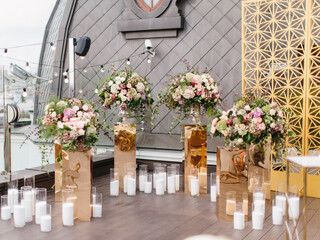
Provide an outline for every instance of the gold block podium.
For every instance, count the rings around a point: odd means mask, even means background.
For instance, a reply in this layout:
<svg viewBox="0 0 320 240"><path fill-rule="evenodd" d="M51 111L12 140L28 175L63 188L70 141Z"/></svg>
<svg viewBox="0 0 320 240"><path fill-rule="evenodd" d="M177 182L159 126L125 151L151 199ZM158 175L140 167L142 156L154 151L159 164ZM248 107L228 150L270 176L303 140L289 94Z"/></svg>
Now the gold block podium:
<svg viewBox="0 0 320 240"><path fill-rule="evenodd" d="M124 189L123 180L128 168L136 168L136 125L128 123L116 123L114 126L114 168L119 168L119 187L121 193Z"/></svg>
<svg viewBox="0 0 320 240"><path fill-rule="evenodd" d="M188 178L189 173L191 168L198 168L199 172L198 171L199 183L199 190L200 194L207 194L207 136L206 125L186 124L184 127L184 151L185 155L184 164L184 190L186 194L190 193L190 188Z"/></svg>

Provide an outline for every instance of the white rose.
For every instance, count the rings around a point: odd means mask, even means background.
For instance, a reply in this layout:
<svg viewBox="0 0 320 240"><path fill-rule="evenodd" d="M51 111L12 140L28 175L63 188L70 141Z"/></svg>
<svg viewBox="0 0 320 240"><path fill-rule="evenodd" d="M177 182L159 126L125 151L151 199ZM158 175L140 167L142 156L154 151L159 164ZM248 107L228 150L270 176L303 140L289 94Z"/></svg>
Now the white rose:
<svg viewBox="0 0 320 240"><path fill-rule="evenodd" d="M218 87L217 86L213 86L213 84L211 88L213 91L213 93L218 93Z"/></svg>
<svg viewBox="0 0 320 240"><path fill-rule="evenodd" d="M237 141L237 145L238 143L239 145L243 143L243 139L241 138L240 137Z"/></svg>
<svg viewBox="0 0 320 240"><path fill-rule="evenodd" d="M89 108L88 105L85 104L83 107L84 112L85 111L88 111Z"/></svg>
<svg viewBox="0 0 320 240"><path fill-rule="evenodd" d="M255 118L253 118L252 121L253 124L257 124L257 119Z"/></svg>
<svg viewBox="0 0 320 240"><path fill-rule="evenodd" d="M82 129L78 129L80 130L78 132L80 136L84 135L85 133L86 132Z"/></svg>
<svg viewBox="0 0 320 240"><path fill-rule="evenodd" d="M55 111L51 113L51 115L54 119L56 116L57 115Z"/></svg>
<svg viewBox="0 0 320 240"><path fill-rule="evenodd" d="M273 109L270 110L270 115L273 116L276 114L276 111Z"/></svg>
<svg viewBox="0 0 320 240"><path fill-rule="evenodd" d="M117 80L116 83L118 85L122 84L121 83L121 80Z"/></svg>
<svg viewBox="0 0 320 240"><path fill-rule="evenodd" d="M194 91L191 89L186 89L183 94L184 98L189 99L193 98L195 95Z"/></svg>
<svg viewBox="0 0 320 240"><path fill-rule="evenodd" d="M205 94L202 94L201 97L202 98L204 99L205 98Z"/></svg>
<svg viewBox="0 0 320 240"><path fill-rule="evenodd" d="M82 117L83 116L83 112L82 111L78 111L78 114L77 112L78 117Z"/></svg>
<svg viewBox="0 0 320 240"><path fill-rule="evenodd" d="M79 109L79 107L78 106L74 106L73 109L74 111L78 111Z"/></svg>
<svg viewBox="0 0 320 240"><path fill-rule="evenodd" d="M202 82L204 83L208 83L208 79L206 78L202 78Z"/></svg>
<svg viewBox="0 0 320 240"><path fill-rule="evenodd" d="M250 111L250 107L251 106L247 105L243 108L247 111Z"/></svg>
<svg viewBox="0 0 320 240"><path fill-rule="evenodd" d="M191 81L194 75L194 74L189 72L189 73L186 74L186 76L187 80Z"/></svg>
<svg viewBox="0 0 320 240"><path fill-rule="evenodd" d="M125 80L124 76L123 78L122 76L120 79L121 82L124 82Z"/></svg>
<svg viewBox="0 0 320 240"><path fill-rule="evenodd" d="M137 91L139 92L143 92L145 88L145 87L143 83L139 82L136 86Z"/></svg>
<svg viewBox="0 0 320 240"><path fill-rule="evenodd" d="M271 123L270 126L271 128L275 128L276 124L275 123Z"/></svg>
<svg viewBox="0 0 320 240"><path fill-rule="evenodd" d="M112 85L110 90L112 94L117 94L118 92L118 85L116 84L114 84Z"/></svg>
<svg viewBox="0 0 320 240"><path fill-rule="evenodd" d="M139 93L137 93L135 97L135 100L137 100L141 98L141 94Z"/></svg>
<svg viewBox="0 0 320 240"><path fill-rule="evenodd" d="M64 101L60 101L56 104L58 108L59 107L66 107L67 105L68 104Z"/></svg>
<svg viewBox="0 0 320 240"><path fill-rule="evenodd" d="M116 101L116 104L119 105L120 103L120 101Z"/></svg>
<svg viewBox="0 0 320 240"><path fill-rule="evenodd" d="M121 98L122 103L123 102L126 101L127 98L125 98L127 97L122 95Z"/></svg>
<svg viewBox="0 0 320 240"><path fill-rule="evenodd" d="M110 86L114 85L113 84L113 81L109 81L108 84Z"/></svg>
<svg viewBox="0 0 320 240"><path fill-rule="evenodd" d="M57 124L58 128L62 129L64 127L64 123L63 123L59 121Z"/></svg>
<svg viewBox="0 0 320 240"><path fill-rule="evenodd" d="M198 83L200 83L202 79L200 75L195 75L194 74L193 79L196 79L194 80Z"/></svg>
<svg viewBox="0 0 320 240"><path fill-rule="evenodd" d="M87 132L88 136L90 134L95 134L96 132L96 128L92 127L88 127L90 128L87 128Z"/></svg>
<svg viewBox="0 0 320 240"><path fill-rule="evenodd" d="M210 90L212 89L210 85L207 85L207 89Z"/></svg>

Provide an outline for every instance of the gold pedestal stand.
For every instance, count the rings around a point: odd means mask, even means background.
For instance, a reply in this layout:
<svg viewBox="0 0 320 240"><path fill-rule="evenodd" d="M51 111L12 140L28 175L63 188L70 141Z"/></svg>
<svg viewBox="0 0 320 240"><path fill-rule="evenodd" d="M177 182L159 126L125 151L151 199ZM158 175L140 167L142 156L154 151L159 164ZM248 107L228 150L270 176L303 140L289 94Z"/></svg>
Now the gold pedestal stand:
<svg viewBox="0 0 320 240"><path fill-rule="evenodd" d="M184 166L184 190L186 194L190 194L190 188L188 178L189 173L191 168L199 168L199 175L198 173L199 180L199 190L200 194L207 194L207 136L206 125L190 124L184 126L184 139L185 147L184 151L185 155Z"/></svg>

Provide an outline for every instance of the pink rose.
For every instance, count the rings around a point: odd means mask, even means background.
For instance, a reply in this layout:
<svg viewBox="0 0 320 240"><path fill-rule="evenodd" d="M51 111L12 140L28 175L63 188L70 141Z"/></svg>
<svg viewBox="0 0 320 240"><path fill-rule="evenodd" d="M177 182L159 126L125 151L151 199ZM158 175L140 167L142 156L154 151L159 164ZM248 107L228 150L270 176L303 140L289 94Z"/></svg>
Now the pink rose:
<svg viewBox="0 0 320 240"><path fill-rule="evenodd" d="M193 87L192 86L188 86L188 88L186 89L193 90Z"/></svg>
<svg viewBox="0 0 320 240"><path fill-rule="evenodd" d="M121 85L120 83L120 88L123 89L127 88L126 87L126 85L122 83Z"/></svg>
<svg viewBox="0 0 320 240"><path fill-rule="evenodd" d="M200 91L196 91L196 95L199 96L201 95L201 92Z"/></svg>
<svg viewBox="0 0 320 240"><path fill-rule="evenodd" d="M203 86L199 83L195 85L196 90L197 89L201 89L201 86Z"/></svg>
<svg viewBox="0 0 320 240"><path fill-rule="evenodd" d="M191 81L192 86L193 85L197 82L193 79Z"/></svg>
<svg viewBox="0 0 320 240"><path fill-rule="evenodd" d="M127 94L127 90L123 89L122 88L121 92L123 95Z"/></svg>
<svg viewBox="0 0 320 240"><path fill-rule="evenodd" d="M257 117L259 118L255 118L257 119L257 123L259 124L262 123L262 118L261 117Z"/></svg>
<svg viewBox="0 0 320 240"><path fill-rule="evenodd" d="M78 120L78 118L72 118L71 117L70 122L77 122Z"/></svg>
<svg viewBox="0 0 320 240"><path fill-rule="evenodd" d="M74 122L73 125L78 129L83 129L84 128L84 124L83 121L76 121L78 122Z"/></svg>
<svg viewBox="0 0 320 240"><path fill-rule="evenodd" d="M264 131L266 128L265 124L263 123L262 123L258 125L259 130Z"/></svg>
<svg viewBox="0 0 320 240"><path fill-rule="evenodd" d="M217 118L215 118L212 122L212 127L215 127L217 124L219 119Z"/></svg>
<svg viewBox="0 0 320 240"><path fill-rule="evenodd" d="M243 119L242 123L244 123L248 121L248 116L247 115L243 115Z"/></svg>

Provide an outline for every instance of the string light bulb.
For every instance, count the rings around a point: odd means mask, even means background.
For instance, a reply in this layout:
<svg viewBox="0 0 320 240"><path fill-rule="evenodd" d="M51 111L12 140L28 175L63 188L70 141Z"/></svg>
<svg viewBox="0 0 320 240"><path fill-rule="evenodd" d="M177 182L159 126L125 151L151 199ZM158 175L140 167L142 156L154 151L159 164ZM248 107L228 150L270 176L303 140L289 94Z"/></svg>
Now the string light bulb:
<svg viewBox="0 0 320 240"><path fill-rule="evenodd" d="M28 71L29 73L30 69L29 62L26 62L26 71Z"/></svg>
<svg viewBox="0 0 320 240"><path fill-rule="evenodd" d="M97 87L95 90L95 93L98 93L99 91Z"/></svg>
<svg viewBox="0 0 320 240"><path fill-rule="evenodd" d="M70 81L68 79L66 75L64 78L64 82L67 83Z"/></svg>
<svg viewBox="0 0 320 240"><path fill-rule="evenodd" d="M100 70L102 73L105 72L103 65L101 65L100 68Z"/></svg>
<svg viewBox="0 0 320 240"><path fill-rule="evenodd" d="M7 57L8 50L9 49L5 48L3 53L3 57Z"/></svg>
<svg viewBox="0 0 320 240"><path fill-rule="evenodd" d="M27 92L26 88L23 88L23 92L22 95L23 97L27 97Z"/></svg>
<svg viewBox="0 0 320 240"><path fill-rule="evenodd" d="M81 61L82 60L85 59L85 56L80 56Z"/></svg>
<svg viewBox="0 0 320 240"><path fill-rule="evenodd" d="M127 66L128 65L132 64L130 62L130 58L128 58L126 64L127 62Z"/></svg>
<svg viewBox="0 0 320 240"><path fill-rule="evenodd" d="M82 94L83 90L81 89L80 88L79 93Z"/></svg>
<svg viewBox="0 0 320 240"><path fill-rule="evenodd" d="M67 76L68 72L68 68L64 73L63 71L63 76Z"/></svg>
<svg viewBox="0 0 320 240"><path fill-rule="evenodd" d="M55 47L53 42L50 42L50 47L52 51L55 51L56 49L56 47Z"/></svg>
<svg viewBox="0 0 320 240"><path fill-rule="evenodd" d="M151 59L149 57L147 61L148 63L149 65L151 63Z"/></svg>
<svg viewBox="0 0 320 240"><path fill-rule="evenodd" d="M85 69L82 71L85 73L88 71Z"/></svg>
<svg viewBox="0 0 320 240"><path fill-rule="evenodd" d="M49 80L48 82L50 85L53 81L54 80Z"/></svg>

